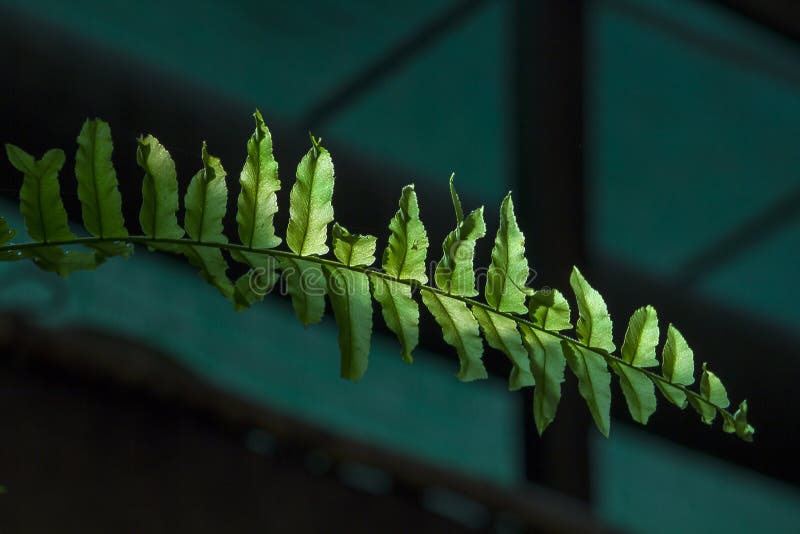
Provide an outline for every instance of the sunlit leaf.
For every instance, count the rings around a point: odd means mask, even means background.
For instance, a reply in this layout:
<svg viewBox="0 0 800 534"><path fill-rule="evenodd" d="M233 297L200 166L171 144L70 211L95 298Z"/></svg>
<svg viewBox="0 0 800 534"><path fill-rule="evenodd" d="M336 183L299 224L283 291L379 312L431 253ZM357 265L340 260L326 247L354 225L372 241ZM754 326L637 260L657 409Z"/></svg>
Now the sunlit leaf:
<svg viewBox="0 0 800 534"><path fill-rule="evenodd" d="M376 240L375 236L352 234L336 222L332 229L334 254L339 261L348 266L368 266L375 262L375 258Z"/></svg>
<svg viewBox="0 0 800 534"><path fill-rule="evenodd" d="M287 244L293 252L302 256L326 254L330 248L326 245L328 224L333 221L333 208L331 203L334 184L334 169L330 153L320 145L320 140L312 137L312 147L301 161L297 169L296 180L290 194L290 219L287 231Z"/></svg>
<svg viewBox="0 0 800 534"><path fill-rule="evenodd" d="M460 201L453 185L453 178L451 177L451 192L456 213L457 225L456 229L449 233L443 243L443 255L435 270L435 281L437 286L448 293L458 296L476 296L478 292L475 286L474 257L476 240L484 236L486 231L483 215L483 207L476 209L464 219Z"/></svg>
<svg viewBox="0 0 800 534"><path fill-rule="evenodd" d="M668 325L667 338L662 353L662 375L671 383L687 386L694 383L694 359L693 352L682 335L673 325ZM685 393L676 387L657 381L655 383L666 399L680 408L685 408L687 402Z"/></svg>
<svg viewBox="0 0 800 534"><path fill-rule="evenodd" d="M388 244L383 254L382 265L385 272L390 275L403 280L416 280L423 284L427 282L425 259L429 243L425 228L419 217L419 210L417 198L413 185L408 185L403 188L399 204L399 208L389 225L390 233Z"/></svg>
<svg viewBox="0 0 800 534"><path fill-rule="evenodd" d="M500 223L492 252L491 262L487 275L485 294L486 301L491 307L503 312L524 313L528 310L525 305L525 299L529 292L526 287L529 270L527 259L525 258L524 237L520 230L514 212L513 203L510 193L503 200L500 210Z"/></svg>
<svg viewBox="0 0 800 534"><path fill-rule="evenodd" d="M703 362L700 386L700 393L701 397L710 403L704 402L692 396L688 396L689 402L701 417L702 421L707 424L712 424L717 414L717 408L727 408L730 404L725 387L720 380L715 374L708 370L706 364Z"/></svg>

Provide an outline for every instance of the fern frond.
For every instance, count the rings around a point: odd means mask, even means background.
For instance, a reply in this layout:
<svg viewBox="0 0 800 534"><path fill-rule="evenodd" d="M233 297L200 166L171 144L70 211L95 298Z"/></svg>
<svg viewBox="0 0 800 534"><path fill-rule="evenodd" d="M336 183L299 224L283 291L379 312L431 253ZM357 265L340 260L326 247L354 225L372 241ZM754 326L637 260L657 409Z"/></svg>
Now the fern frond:
<svg viewBox="0 0 800 534"><path fill-rule="evenodd" d="M505 354L511 363L509 390L534 386L533 415L540 434L555 420L567 365L578 379L578 387L599 430L609 435L612 373L617 376L632 418L645 425L656 409L655 387L671 403L683 409L689 403L708 425L720 414L723 430L751 442L755 430L748 422L748 404L743 400L733 414L724 383L703 364L698 392L688 388L694 383L694 354L679 331L670 323L661 353L661 374L651 370L660 364L656 352L659 341L658 315L650 305L637 309L631 317L618 356L613 337L613 325L604 300L575 267L569 280L579 309L573 336L569 301L557 290L532 290L526 287L528 264L510 193L502 202L483 301L479 301L473 262L477 241L487 233L481 207L465 215L451 175L450 190L457 227L445 237L433 281L429 284L425 264L429 244L413 185L403 189L381 262L382 271L374 267L377 238L354 234L334 222L328 246L328 227L333 221L334 166L330 154L313 135L310 149L300 162L289 198L289 222L285 238L289 250L281 250L273 220L278 208L277 193L281 187L269 131L256 110L255 129L248 142L236 217L239 243L231 242L222 230L228 195L225 169L202 145L202 169L193 177L186 192L184 227L178 224L179 190L175 165L167 150L152 135L138 139L137 162L144 173L139 221L143 235L130 235L124 224L116 175L111 159L113 148L109 126L100 120L86 121L79 135L75 167L84 226L90 237L78 237L69 229L67 213L61 200L58 173L66 161L63 150L50 150L39 161L14 145L5 145L9 160L23 175L20 210L32 242L15 244L16 233L0 216L0 261L33 260L39 267L65 276L77 269L92 269L111 256L128 256L136 244L185 256L201 274L240 310L259 302L282 274L298 318L306 326L322 320L328 296L338 328L342 378L359 381L367 369L372 330L373 298L379 303L384 321L400 342L402 356L409 364L419 340L419 306L416 294L441 328L445 342L454 347L461 365L456 375L462 382L486 378L483 341ZM228 257L249 267L249 272L235 281L228 279ZM70 249L85 246L91 253Z"/></svg>

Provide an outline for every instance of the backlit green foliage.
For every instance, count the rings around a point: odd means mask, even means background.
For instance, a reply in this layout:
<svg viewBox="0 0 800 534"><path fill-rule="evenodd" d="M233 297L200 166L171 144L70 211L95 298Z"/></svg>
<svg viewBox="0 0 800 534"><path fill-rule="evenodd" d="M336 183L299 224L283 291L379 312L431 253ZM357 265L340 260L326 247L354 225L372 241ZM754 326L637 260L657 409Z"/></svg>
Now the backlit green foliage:
<svg viewBox="0 0 800 534"><path fill-rule="evenodd" d="M528 288L524 237L518 226L510 193L503 201L485 286L478 286L473 261L478 240L486 235L482 206L465 215L451 176L450 189L456 220L456 228L445 237L433 281L429 283L425 267L429 243L413 184L403 188L381 259L382 270L375 269L377 237L351 233L333 219L334 164L330 154L313 135L310 149L299 164L289 198L289 222L284 239L289 250L277 248L282 241L273 225L281 186L271 136L259 112L255 112L255 130L246 145L246 159L239 178L241 189L237 204L238 242L231 242L223 231L228 195L225 169L203 143L199 168L185 192L183 226L178 221L180 195L175 165L167 150L152 135L138 139L137 162L144 173L139 221L142 235L130 235L123 218L116 174L111 159L113 148L110 127L101 120L87 120L78 137L75 171L84 226L90 237L78 237L70 230L57 176L66 162L63 150L49 150L38 160L18 147L6 144L8 160L23 174L20 209L31 243L15 243L16 231L0 216L0 261L32 260L39 268L66 276L76 270L92 270L110 257L131 255L134 244L182 255L238 309L245 309L263 298L282 274L298 318L306 326L322 320L327 297L338 325L342 377L357 382L367 370L375 299L386 324L400 341L402 357L410 364L419 341L420 300L441 329L444 341L454 347L461 367L456 375L462 382L485 378L484 343L506 355L511 364L509 390L534 387L533 415L540 434L555 418L567 366L578 379L578 387L600 432L609 435L613 375L617 377L632 418L645 425L656 409L656 387L666 400L682 409L689 403L708 425L721 415L723 430L751 442L754 430L748 423L746 400L732 413L727 410L730 403L723 383L703 363L698 392L687 388L695 382L694 354L680 332L670 323L661 352L660 373L657 352L660 335L657 311L649 305L634 311L617 356L612 321L603 298L575 267L570 278L578 314L573 326L569 301L557 290ZM229 260L243 264L250 272L234 281L228 277ZM484 301L474 299L483 288Z"/></svg>

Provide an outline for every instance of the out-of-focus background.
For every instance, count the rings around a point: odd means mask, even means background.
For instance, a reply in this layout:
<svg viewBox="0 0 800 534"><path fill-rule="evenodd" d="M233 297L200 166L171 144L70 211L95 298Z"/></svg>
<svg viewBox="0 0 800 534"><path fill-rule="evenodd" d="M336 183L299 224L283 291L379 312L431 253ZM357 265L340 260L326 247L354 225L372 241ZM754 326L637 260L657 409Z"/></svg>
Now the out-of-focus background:
<svg viewBox="0 0 800 534"><path fill-rule="evenodd" d="M136 225L142 175L135 165L135 136L154 133L175 157L182 188L198 168L201 140L228 168L233 199L255 108L261 109L272 131L283 184L278 228L283 232L288 189L311 129L332 152L337 171L336 218L352 230L384 236L403 184L415 182L432 244L430 257L453 223L446 186L451 170L468 208L485 203L490 236L494 234L500 200L513 191L537 285L567 289L570 265L577 264L608 301L620 337L630 312L647 302L657 307L663 327L674 321L692 345L698 362L709 360L735 400L748 396L757 442L747 445L664 403L646 428L631 422L616 390L610 440L594 430L571 377L556 421L540 439L531 422L531 394L506 391L507 364L499 354L487 350L491 379L463 385L453 377L458 363L427 315L413 367L402 362L396 342L385 329L375 332L368 373L358 385L339 380L336 329L331 317L306 331L295 318L288 299L274 296L238 315L182 261L145 252L63 280L24 264L0 264L0 486L0 532L426 532L461 531L796 532L800 511L797 417L800 333L800 149L800 7L791 0L441 0L394 2L160 1L1 1L0 6L0 142L12 142L38 155L54 145L74 154L74 139L86 116L110 121L128 226ZM0 212L20 228L16 197L21 178L5 160L0 163ZM65 203L79 224L70 158L61 179ZM491 239L479 244L480 261L487 262Z"/></svg>

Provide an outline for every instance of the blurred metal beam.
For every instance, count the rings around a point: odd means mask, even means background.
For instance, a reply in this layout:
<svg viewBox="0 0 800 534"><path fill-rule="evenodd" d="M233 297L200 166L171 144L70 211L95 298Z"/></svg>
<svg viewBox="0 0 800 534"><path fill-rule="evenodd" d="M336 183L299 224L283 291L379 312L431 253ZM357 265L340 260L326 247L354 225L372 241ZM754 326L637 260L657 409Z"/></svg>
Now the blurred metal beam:
<svg viewBox="0 0 800 534"><path fill-rule="evenodd" d="M800 186L782 196L753 216L737 225L725 234L696 254L687 259L677 270L677 274L673 277L672 285L683 288L695 287L719 270L730 264L753 248L769 239L774 235L800 219Z"/></svg>
<svg viewBox="0 0 800 534"><path fill-rule="evenodd" d="M800 43L800 3L795 0L701 0L705 3L719 5L740 15L784 37Z"/></svg>
<svg viewBox="0 0 800 534"><path fill-rule="evenodd" d="M531 261L537 272L536 286L568 287L567 278L574 264L586 265L583 128L584 0L514 0L511 13L513 72L513 107L508 114L514 121L514 143L515 187L519 204L527 208L520 211L520 223L528 239ZM587 412L570 377L564 387L558 419L540 439L531 416L532 393L527 389L525 396L526 475L531 480L583 499L589 499L590 489L587 432L589 425Z"/></svg>
<svg viewBox="0 0 800 534"><path fill-rule="evenodd" d="M766 54L758 52L750 45L703 32L693 27L683 19L677 10L672 14L666 14L633 0L596 0L598 4L633 21L670 38L681 41L742 68L800 88L800 71L787 65L785 61L780 61Z"/></svg>
<svg viewBox="0 0 800 534"><path fill-rule="evenodd" d="M310 128L318 129L337 114L341 112L389 76L395 73L410 61L426 50L430 48L450 32L457 28L488 3L491 0L460 0L432 19L378 58L375 62L363 69L311 107L306 113L302 123Z"/></svg>

